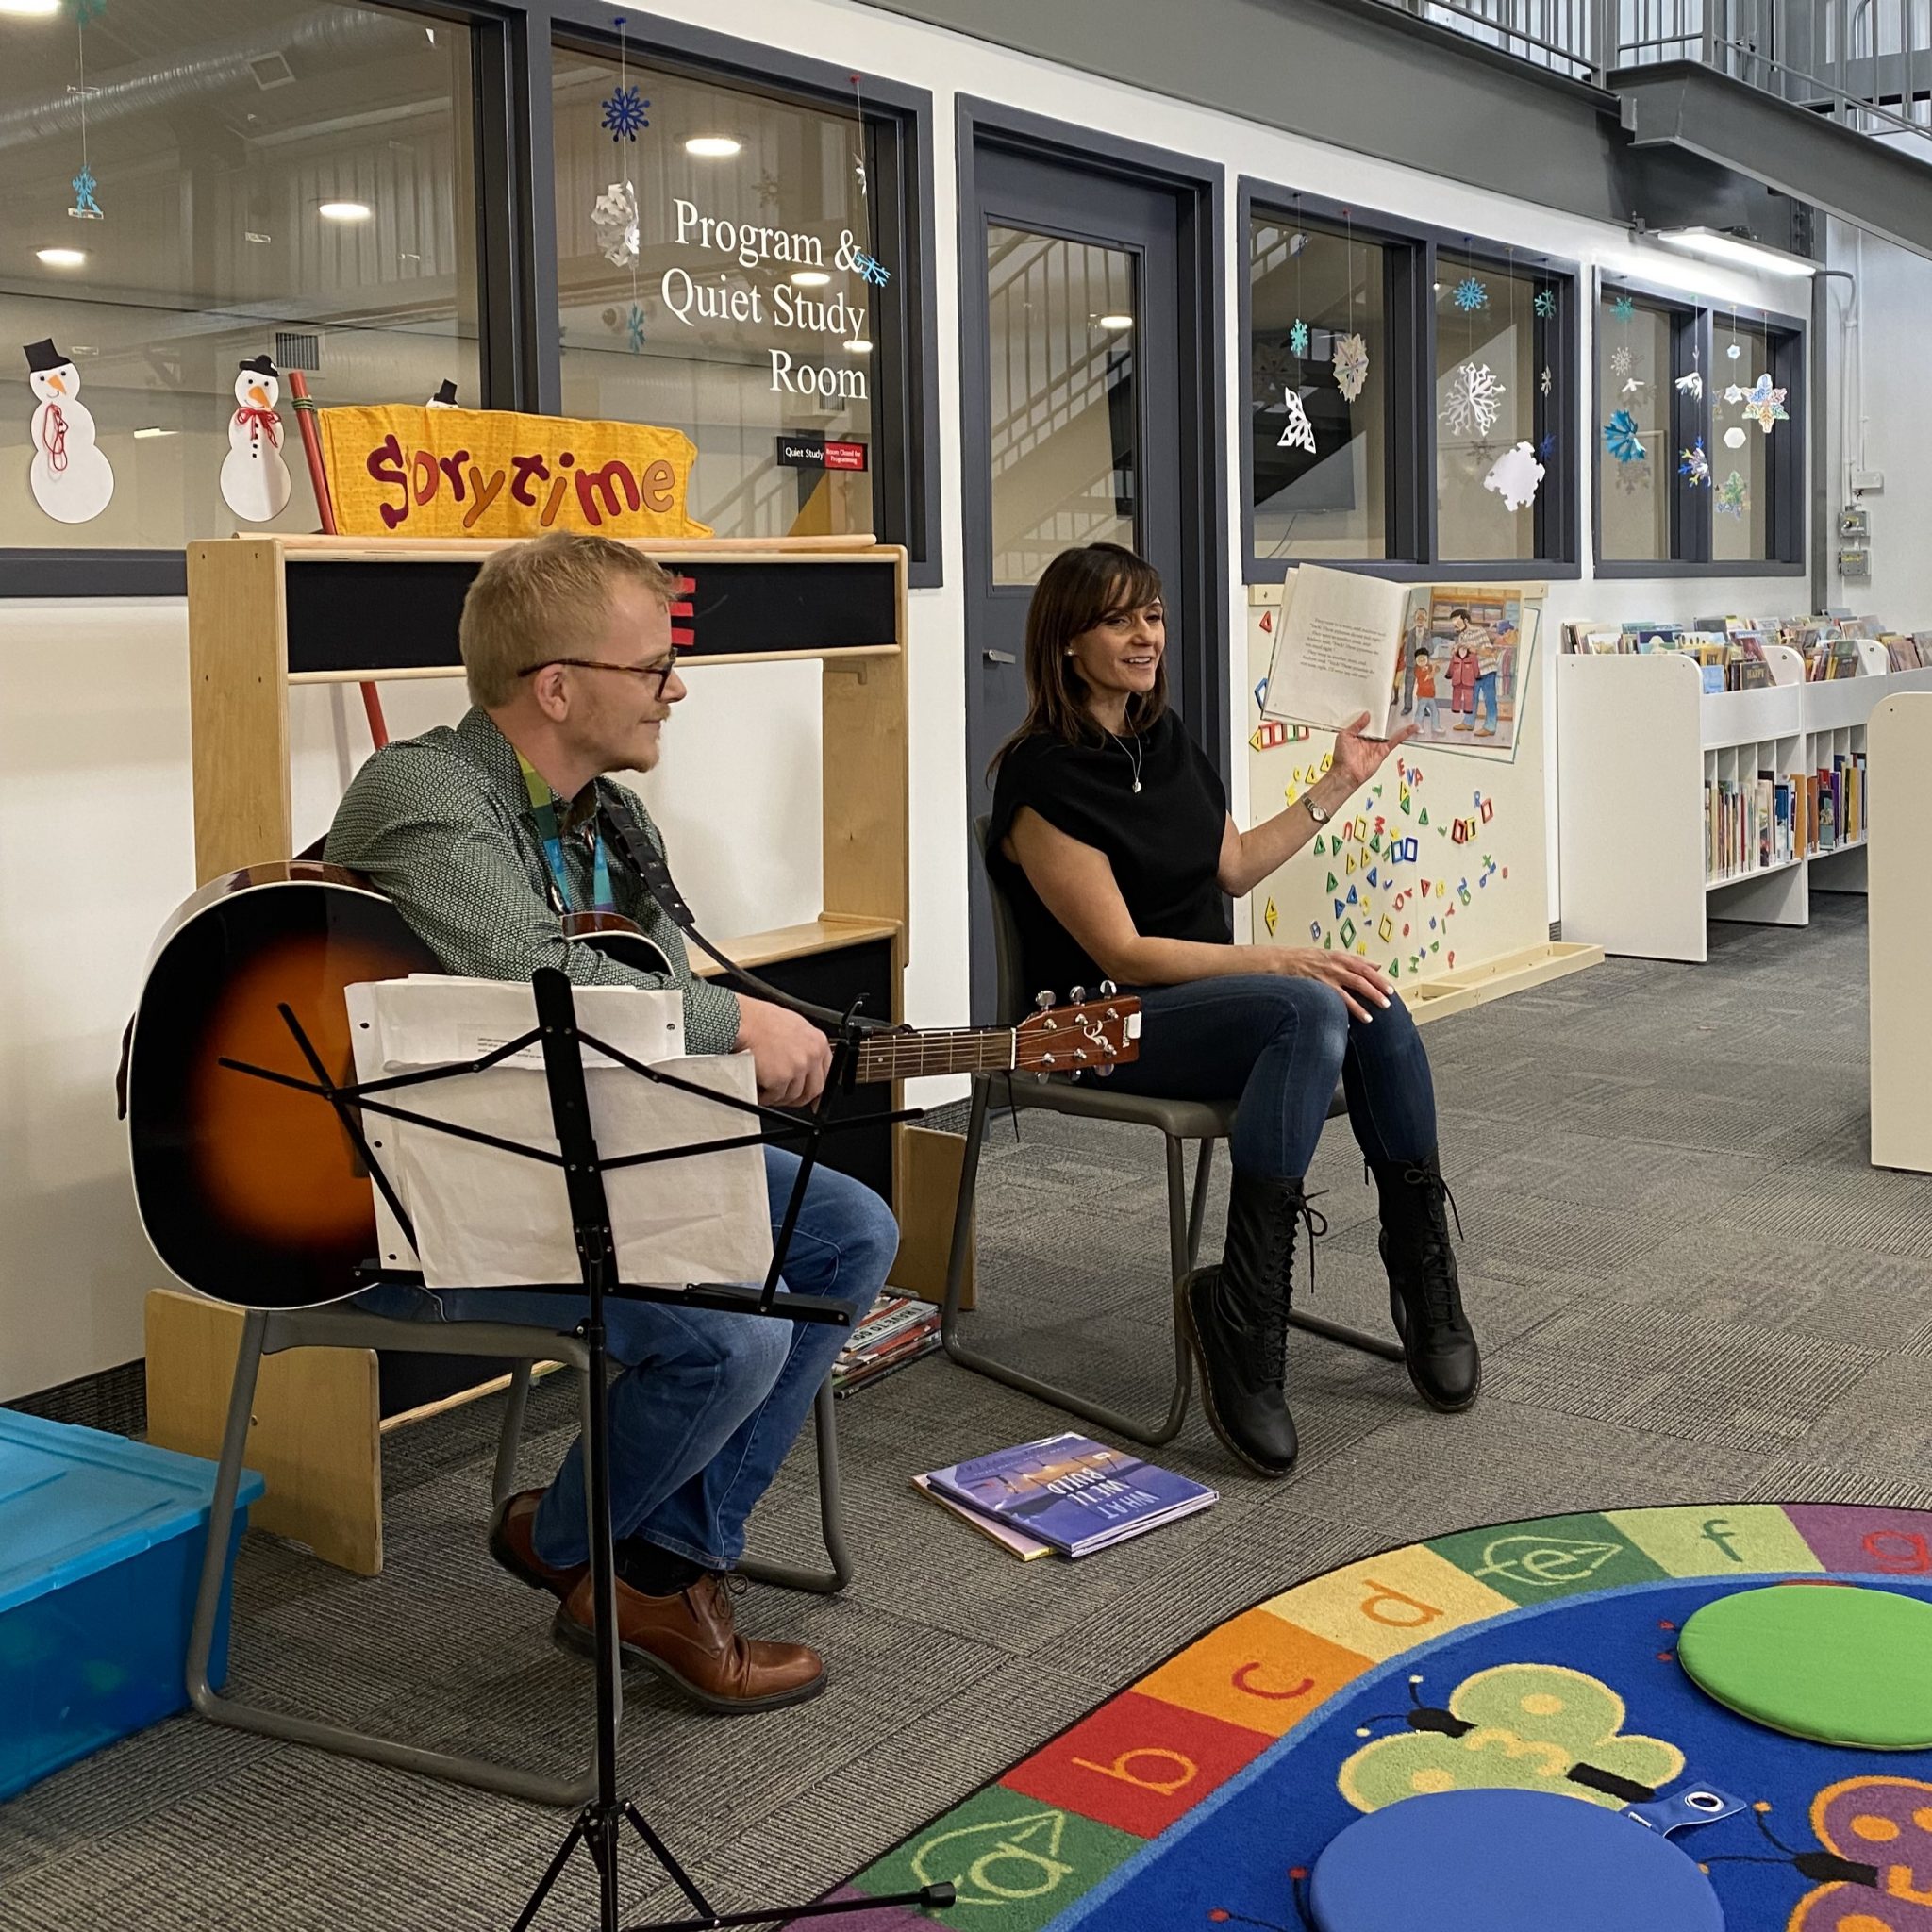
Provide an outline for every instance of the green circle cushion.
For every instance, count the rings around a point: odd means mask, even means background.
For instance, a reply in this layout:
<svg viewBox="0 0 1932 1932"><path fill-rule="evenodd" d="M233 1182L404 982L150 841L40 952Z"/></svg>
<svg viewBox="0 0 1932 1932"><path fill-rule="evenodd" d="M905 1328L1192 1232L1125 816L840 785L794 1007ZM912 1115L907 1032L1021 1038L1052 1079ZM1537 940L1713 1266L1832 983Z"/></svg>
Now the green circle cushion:
<svg viewBox="0 0 1932 1932"><path fill-rule="evenodd" d="M1701 1607L1683 1624L1676 1654L1690 1679L1713 1699L1754 1722L1796 1737L1855 1748L1904 1750L1932 1746L1932 1603L1882 1590L1823 1584L1782 1584L1724 1596Z"/></svg>

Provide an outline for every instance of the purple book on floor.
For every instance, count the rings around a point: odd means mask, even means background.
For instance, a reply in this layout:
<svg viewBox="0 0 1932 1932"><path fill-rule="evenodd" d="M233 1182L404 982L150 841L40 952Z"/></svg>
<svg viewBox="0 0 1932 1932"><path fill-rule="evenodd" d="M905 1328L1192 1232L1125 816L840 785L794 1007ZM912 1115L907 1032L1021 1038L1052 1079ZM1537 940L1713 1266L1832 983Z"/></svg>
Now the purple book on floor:
<svg viewBox="0 0 1932 1932"><path fill-rule="evenodd" d="M927 1473L933 1487L956 1502L1044 1541L1070 1557L1080 1557L1208 1506L1219 1499L1216 1491L1074 1432L1066 1432Z"/></svg>

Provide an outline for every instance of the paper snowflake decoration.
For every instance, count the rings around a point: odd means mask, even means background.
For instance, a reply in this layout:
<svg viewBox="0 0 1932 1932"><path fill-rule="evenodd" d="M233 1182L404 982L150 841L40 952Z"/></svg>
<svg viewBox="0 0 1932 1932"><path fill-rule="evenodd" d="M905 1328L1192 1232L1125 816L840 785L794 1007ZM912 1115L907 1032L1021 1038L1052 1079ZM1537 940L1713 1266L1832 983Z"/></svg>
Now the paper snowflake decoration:
<svg viewBox="0 0 1932 1932"><path fill-rule="evenodd" d="M1536 447L1539 459L1546 463L1552 459L1555 452L1557 440L1554 433L1546 433Z"/></svg>
<svg viewBox="0 0 1932 1932"><path fill-rule="evenodd" d="M1632 376L1625 379L1623 385L1622 393L1628 395L1636 393L1648 385L1643 379Z"/></svg>
<svg viewBox="0 0 1932 1932"><path fill-rule="evenodd" d="M1295 231L1288 239L1288 251L1291 258L1298 256L1307 247L1307 238L1305 232Z"/></svg>
<svg viewBox="0 0 1932 1932"><path fill-rule="evenodd" d="M1766 373L1759 375L1753 387L1747 390L1736 385L1728 386L1725 394L1726 402L1742 403L1745 419L1757 422L1764 434L1769 435L1775 422L1790 420L1784 403L1786 389L1773 387L1770 375Z"/></svg>
<svg viewBox="0 0 1932 1932"><path fill-rule="evenodd" d="M591 219L600 251L613 265L622 268L638 261L640 250L640 220L635 188L626 181L613 183L594 201Z"/></svg>
<svg viewBox="0 0 1932 1932"><path fill-rule="evenodd" d="M1534 311L1537 317L1547 320L1554 316L1557 306L1557 297L1554 291L1546 289L1536 292L1533 303Z"/></svg>
<svg viewBox="0 0 1932 1932"><path fill-rule="evenodd" d="M1488 364L1461 363L1451 379L1442 410L1442 422L1453 435L1466 435L1472 428L1485 434L1494 426L1501 413L1501 398L1506 392L1505 386L1496 381Z"/></svg>
<svg viewBox="0 0 1932 1932"><path fill-rule="evenodd" d="M1309 329L1305 320L1296 318L1289 333L1289 342L1291 353L1298 358L1307 358L1309 345Z"/></svg>
<svg viewBox="0 0 1932 1932"><path fill-rule="evenodd" d="M1747 441L1747 432L1740 426L1733 425L1725 430L1723 440L1726 447L1735 450L1742 448Z"/></svg>
<svg viewBox="0 0 1932 1932"><path fill-rule="evenodd" d="M861 197L869 197L869 187L865 164L862 157L855 153L854 161L855 183Z"/></svg>
<svg viewBox="0 0 1932 1932"><path fill-rule="evenodd" d="M69 212L75 217L86 219L103 219L105 214L95 198L96 178L86 164L70 184L76 200Z"/></svg>
<svg viewBox="0 0 1932 1932"><path fill-rule="evenodd" d="M884 288L891 278L891 272L867 252L859 251L854 255L852 265L862 280L869 285Z"/></svg>
<svg viewBox="0 0 1932 1932"><path fill-rule="evenodd" d="M1633 358L1631 353L1627 347L1620 345L1611 352L1609 358L1609 366L1613 375L1620 378L1628 375L1633 366Z"/></svg>
<svg viewBox="0 0 1932 1932"><path fill-rule="evenodd" d="M1365 385L1369 370L1369 358L1365 340L1360 334L1352 332L1337 338L1334 344L1333 366L1338 388L1346 401L1353 402L1359 396Z"/></svg>
<svg viewBox="0 0 1932 1932"><path fill-rule="evenodd" d="M1747 487L1740 473L1733 469L1723 484L1718 486L1715 496L1715 508L1721 513L1742 519L1747 502Z"/></svg>
<svg viewBox="0 0 1932 1932"><path fill-rule="evenodd" d="M1483 488L1501 496L1506 508L1512 513L1519 512L1532 505L1546 470L1529 441L1520 441L1496 459L1483 478Z"/></svg>
<svg viewBox="0 0 1932 1932"><path fill-rule="evenodd" d="M1726 355L1729 359L1736 360L1740 358L1742 353L1740 344L1733 341L1726 348Z"/></svg>
<svg viewBox="0 0 1932 1932"><path fill-rule="evenodd" d="M1701 437L1695 440L1692 446L1680 451L1679 473L1690 487L1711 487L1712 481L1708 458Z"/></svg>
<svg viewBox="0 0 1932 1932"><path fill-rule="evenodd" d="M1607 449L1619 464L1646 461L1646 454L1640 437L1639 426L1627 409L1618 409L1602 427Z"/></svg>
<svg viewBox="0 0 1932 1932"><path fill-rule="evenodd" d="M1317 453L1314 432L1297 390L1291 387L1284 390L1289 422L1277 442L1277 447L1302 449L1312 456Z"/></svg>
<svg viewBox="0 0 1932 1932"><path fill-rule="evenodd" d="M1704 392L1704 382L1700 372L1694 370L1675 379L1674 387L1679 391L1686 393L1695 399L1701 399Z"/></svg>
<svg viewBox="0 0 1932 1932"><path fill-rule="evenodd" d="M1546 366L1541 370L1539 379L1539 391L1545 398L1551 393L1553 383L1553 375L1550 368Z"/></svg>
<svg viewBox="0 0 1932 1932"><path fill-rule="evenodd" d="M1622 322L1628 322L1634 318L1634 302L1631 297L1624 295L1616 298L1612 304L1612 314L1615 319Z"/></svg>
<svg viewBox="0 0 1932 1932"><path fill-rule="evenodd" d="M74 0L74 11L77 25L83 25L105 16L108 0Z"/></svg>
<svg viewBox="0 0 1932 1932"><path fill-rule="evenodd" d="M610 132L613 142L628 140L635 143L638 133L650 125L644 111L650 105L635 85L621 86L603 102L602 126Z"/></svg>
<svg viewBox="0 0 1932 1932"><path fill-rule="evenodd" d="M646 340L644 313L640 305L634 302L628 306L625 320L626 342L629 351L634 354L642 352Z"/></svg>
<svg viewBox="0 0 1932 1932"><path fill-rule="evenodd" d="M1453 300L1457 308L1467 314L1488 308L1489 294L1485 284L1474 275L1469 275L1457 285L1453 292Z"/></svg>

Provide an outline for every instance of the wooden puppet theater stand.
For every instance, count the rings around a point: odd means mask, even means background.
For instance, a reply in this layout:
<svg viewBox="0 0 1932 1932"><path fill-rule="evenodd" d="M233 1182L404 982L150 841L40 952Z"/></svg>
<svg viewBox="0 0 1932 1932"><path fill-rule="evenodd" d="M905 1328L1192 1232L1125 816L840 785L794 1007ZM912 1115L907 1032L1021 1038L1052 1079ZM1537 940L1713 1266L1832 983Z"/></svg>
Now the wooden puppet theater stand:
<svg viewBox="0 0 1932 1932"><path fill-rule="evenodd" d="M680 661L700 679L705 664L819 660L823 737L823 907L815 921L719 941L726 953L790 991L841 1010L861 995L868 1014L901 1020L908 900L905 553L863 540L799 538L639 544L692 587L674 621L692 633ZM191 545L188 562L196 882L292 854L289 686L461 675L457 626L466 589L496 541L393 541L371 538L242 537ZM384 1429L474 1392L476 1364L447 1357L307 1349L265 1360L246 1461L269 1480L255 1523L360 1574L382 1567L380 1441ZM147 1393L151 1441L208 1457L219 1452L242 1311L160 1289L147 1303ZM893 1283L937 1300L943 1291L943 1237L959 1172L957 1137L886 1126L852 1133L829 1158L891 1199L906 1231ZM898 1086L865 1097L899 1106Z"/></svg>

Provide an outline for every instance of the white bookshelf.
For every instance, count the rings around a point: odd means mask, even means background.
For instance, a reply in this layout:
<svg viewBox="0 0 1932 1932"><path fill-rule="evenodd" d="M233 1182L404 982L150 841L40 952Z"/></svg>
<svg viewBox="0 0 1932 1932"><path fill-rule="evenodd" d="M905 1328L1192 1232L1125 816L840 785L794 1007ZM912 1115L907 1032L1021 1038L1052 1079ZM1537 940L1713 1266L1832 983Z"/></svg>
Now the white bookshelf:
<svg viewBox="0 0 1932 1932"><path fill-rule="evenodd" d="M1666 652L1623 656L1563 655L1557 658L1558 820L1562 928L1565 940L1599 943L1609 953L1701 962L1707 957L1707 927L1709 918L1794 925L1807 924L1811 891L1866 891L1865 841L1712 876L1707 872L1704 808L1706 786L1722 778L1744 787L1763 774L1790 780L1867 749L1868 720L1879 700L1899 691L1932 691L1932 671L1870 675L1824 683L1788 682L1758 691L1706 693L1694 658ZM1796 666L1795 653L1780 652L1774 670L1788 675Z"/></svg>
<svg viewBox="0 0 1932 1932"><path fill-rule="evenodd" d="M1868 844L1871 894L1868 924L1871 1160L1874 1165L1932 1174L1932 1110L1925 1103L1932 1087L1932 1029L1924 1022L1926 959L1932 953L1932 903L1924 891L1924 858L1916 824L1882 809L1874 818ZM1880 798L1904 797L1932 761L1932 694L1923 690L1889 694L1872 712L1869 724L1869 778Z"/></svg>

